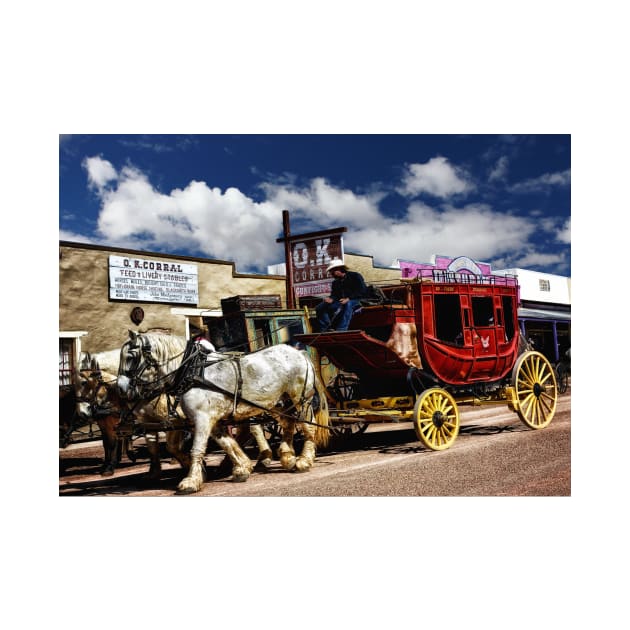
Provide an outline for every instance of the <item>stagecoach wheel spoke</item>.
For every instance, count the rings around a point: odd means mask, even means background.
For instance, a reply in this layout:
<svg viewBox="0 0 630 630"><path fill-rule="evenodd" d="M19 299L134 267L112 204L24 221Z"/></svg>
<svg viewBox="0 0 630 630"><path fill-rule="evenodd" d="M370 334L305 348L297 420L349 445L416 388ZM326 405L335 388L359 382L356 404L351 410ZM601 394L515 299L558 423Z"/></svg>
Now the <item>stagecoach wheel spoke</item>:
<svg viewBox="0 0 630 630"><path fill-rule="evenodd" d="M531 351L525 353L519 357L513 369L512 378L512 383L518 403L517 412L522 422L532 429L540 429L549 425L555 413L558 389L554 369L547 359L539 352Z"/></svg>
<svg viewBox="0 0 630 630"><path fill-rule="evenodd" d="M414 408L414 426L418 439L427 447L432 450L444 450L450 447L458 435L459 429L459 415L457 405L453 397L446 391L440 388L432 388L424 391L418 398Z"/></svg>

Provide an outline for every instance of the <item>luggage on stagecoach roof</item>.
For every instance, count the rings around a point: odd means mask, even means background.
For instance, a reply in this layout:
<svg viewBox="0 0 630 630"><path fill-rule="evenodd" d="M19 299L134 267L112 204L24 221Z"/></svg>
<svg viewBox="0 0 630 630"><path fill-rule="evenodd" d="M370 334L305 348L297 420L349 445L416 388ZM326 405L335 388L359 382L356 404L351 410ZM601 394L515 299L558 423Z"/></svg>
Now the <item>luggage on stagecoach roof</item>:
<svg viewBox="0 0 630 630"><path fill-rule="evenodd" d="M280 294L264 294L262 295L239 295L227 298L221 299L221 306L224 315L250 310L277 310L281 308L281 298Z"/></svg>

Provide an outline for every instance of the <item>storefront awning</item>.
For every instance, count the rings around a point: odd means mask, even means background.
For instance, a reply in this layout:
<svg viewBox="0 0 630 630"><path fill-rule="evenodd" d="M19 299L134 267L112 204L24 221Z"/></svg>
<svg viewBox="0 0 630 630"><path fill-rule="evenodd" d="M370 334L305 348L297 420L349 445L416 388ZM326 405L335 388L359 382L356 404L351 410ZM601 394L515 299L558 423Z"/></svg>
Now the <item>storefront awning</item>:
<svg viewBox="0 0 630 630"><path fill-rule="evenodd" d="M518 319L526 319L549 320L571 322L571 315L570 313L547 310L528 308L518 308Z"/></svg>

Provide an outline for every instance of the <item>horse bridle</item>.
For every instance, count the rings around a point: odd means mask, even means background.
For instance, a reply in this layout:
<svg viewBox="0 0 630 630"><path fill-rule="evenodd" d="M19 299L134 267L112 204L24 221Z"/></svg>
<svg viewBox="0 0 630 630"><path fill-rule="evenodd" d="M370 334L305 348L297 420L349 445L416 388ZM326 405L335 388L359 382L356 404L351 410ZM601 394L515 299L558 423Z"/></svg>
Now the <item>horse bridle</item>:
<svg viewBox="0 0 630 630"><path fill-rule="evenodd" d="M136 337L140 342L140 350L134 358L134 362L128 367L123 367L122 362L119 368L118 376L124 376L129 379L130 390L136 392L138 399L143 400L151 399L164 392L164 387L161 383L172 377L172 373L164 376L157 376L156 380L150 381L142 380L141 377L148 368L155 368L159 372L159 368L163 365L183 354L175 355L166 359L163 363L159 363L152 355L152 347L150 339L140 334ZM128 396L120 392L121 397L128 398ZM129 341L124 345L129 345L133 342Z"/></svg>
<svg viewBox="0 0 630 630"><path fill-rule="evenodd" d="M111 382L103 381L101 369L90 371L89 377L97 379L96 386L92 387L90 396L76 396L76 401L87 404L90 410L90 414L92 418L97 418L98 415L109 415L113 406L110 402L108 405L97 404L96 398L101 387L105 387L109 393Z"/></svg>

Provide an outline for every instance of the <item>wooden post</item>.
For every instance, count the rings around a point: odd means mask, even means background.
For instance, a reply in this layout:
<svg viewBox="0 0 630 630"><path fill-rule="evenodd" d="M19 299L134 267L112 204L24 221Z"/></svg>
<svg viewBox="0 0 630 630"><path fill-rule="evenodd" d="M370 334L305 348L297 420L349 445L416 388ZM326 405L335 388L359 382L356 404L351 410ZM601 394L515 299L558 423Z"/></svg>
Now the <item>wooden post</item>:
<svg viewBox="0 0 630 630"><path fill-rule="evenodd" d="M285 255L286 277L286 305L287 309L295 309L295 301L293 287L293 273L292 256L290 238L290 227L289 210L283 210L283 225L284 243Z"/></svg>

